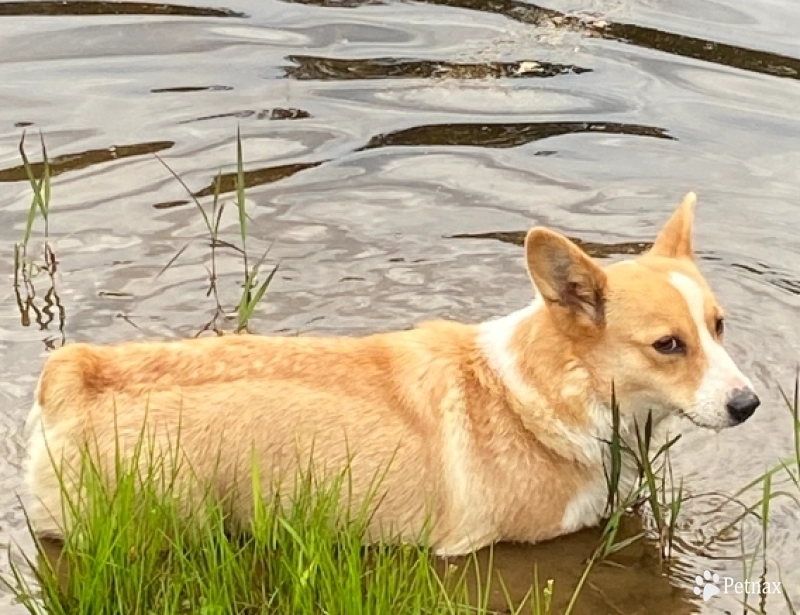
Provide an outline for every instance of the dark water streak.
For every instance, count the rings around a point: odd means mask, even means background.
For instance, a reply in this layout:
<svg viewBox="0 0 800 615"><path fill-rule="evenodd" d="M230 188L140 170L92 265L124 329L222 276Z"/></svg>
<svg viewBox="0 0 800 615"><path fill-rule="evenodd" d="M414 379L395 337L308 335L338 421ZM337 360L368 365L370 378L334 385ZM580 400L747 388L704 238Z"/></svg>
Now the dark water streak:
<svg viewBox="0 0 800 615"><path fill-rule="evenodd" d="M76 0L65 0L61 1L0 2L0 16L73 16L128 15L177 16L245 18L246 14L226 9L220 9L161 3L133 2L91 2Z"/></svg>
<svg viewBox="0 0 800 615"><path fill-rule="evenodd" d="M385 58L343 59L315 56L291 55L285 58L296 65L285 68L285 76L299 80L351 80L374 79L425 79L439 77L449 77L461 79L506 78L548 78L566 74L580 74L593 72L589 69L574 65L531 61L463 63L417 59Z"/></svg>
<svg viewBox="0 0 800 615"><path fill-rule="evenodd" d="M49 159L50 175L56 176L66 172L79 170L107 162L164 151L173 147L175 143L171 141L158 141L145 143L115 146L62 155ZM8 182L29 181L24 165L20 165L0 170L0 183ZM30 163L35 177L41 177L43 170L43 162Z"/></svg>

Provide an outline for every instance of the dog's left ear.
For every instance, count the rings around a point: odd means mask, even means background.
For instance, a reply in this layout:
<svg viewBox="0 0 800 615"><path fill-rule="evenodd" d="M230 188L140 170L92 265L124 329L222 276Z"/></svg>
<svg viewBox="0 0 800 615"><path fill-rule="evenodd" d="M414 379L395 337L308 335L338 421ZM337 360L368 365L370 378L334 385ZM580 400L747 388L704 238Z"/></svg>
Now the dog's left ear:
<svg viewBox="0 0 800 615"><path fill-rule="evenodd" d="M539 227L532 229L526 236L525 247L528 270L533 281L549 308L568 318L565 327L572 328L575 324L593 328L602 328L605 323L605 299L607 279L605 272L582 250L574 243L561 234L545 228Z"/></svg>
<svg viewBox="0 0 800 615"><path fill-rule="evenodd" d="M680 205L662 229L649 253L657 256L693 259L694 255L692 238L695 208L697 199L694 192L689 192L684 197Z"/></svg>

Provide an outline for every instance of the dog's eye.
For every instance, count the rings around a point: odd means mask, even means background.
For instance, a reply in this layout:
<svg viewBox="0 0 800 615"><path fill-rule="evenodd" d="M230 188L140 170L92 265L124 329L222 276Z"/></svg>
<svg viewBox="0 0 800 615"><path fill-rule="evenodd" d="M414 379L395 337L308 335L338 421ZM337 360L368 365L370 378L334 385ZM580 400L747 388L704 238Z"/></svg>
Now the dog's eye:
<svg viewBox="0 0 800 615"><path fill-rule="evenodd" d="M715 331L717 336L722 336L724 332L725 327L724 326L724 319L720 318L719 317L716 321L715 326Z"/></svg>
<svg viewBox="0 0 800 615"><path fill-rule="evenodd" d="M661 354L679 354L685 352L685 344L678 338L674 336L667 336L658 340L653 344L653 348Z"/></svg>

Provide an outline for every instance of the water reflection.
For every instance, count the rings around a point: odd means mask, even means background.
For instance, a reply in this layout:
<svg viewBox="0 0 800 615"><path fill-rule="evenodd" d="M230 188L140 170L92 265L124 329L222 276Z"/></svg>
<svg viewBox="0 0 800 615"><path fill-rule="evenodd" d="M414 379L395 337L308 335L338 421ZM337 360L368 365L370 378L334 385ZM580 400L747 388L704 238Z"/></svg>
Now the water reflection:
<svg viewBox="0 0 800 615"><path fill-rule="evenodd" d="M372 137L364 146L353 151L357 152L388 147L407 146L466 146L496 148L511 148L554 136L579 133L603 133L649 137L676 140L663 129L649 126L608 122L540 122L536 123L486 123L464 124L460 123L418 126ZM276 182L290 177L303 171L315 168L330 160L292 163L252 170L244 172L245 187L249 188ZM236 190L236 172L221 174L218 189L220 195ZM197 198L215 195L217 188L215 179L205 187L191 195ZM170 201L153 205L158 209L165 209L182 205L188 201Z"/></svg>
<svg viewBox="0 0 800 615"><path fill-rule="evenodd" d="M580 31L587 35L694 59L757 73L767 74L778 77L797 79L800 74L800 60L788 56L721 43L711 40L688 36L639 25L597 20L581 14L569 14L517 0L420 0L424 3L502 15L510 19L526 24ZM331 0L285 0L299 4L320 6L355 7L373 4L372 0L349 0L345 4Z"/></svg>
<svg viewBox="0 0 800 615"><path fill-rule="evenodd" d="M495 148L511 148L555 136L580 133L602 133L650 137L671 140L677 140L661 128L642 125L607 122L536 122L532 123L480 123L470 124L462 123L425 125L374 136L363 146L354 150L356 152L397 146L465 146ZM249 188L274 183L329 162L329 159L310 162L299 162L261 168L244 172L245 187ZM218 187L216 179L200 190L191 194L195 198L211 196L218 190L219 195L236 191L236 171L220 175ZM186 199L154 204L155 209L166 209L187 204ZM550 152L540 152L541 156Z"/></svg>
<svg viewBox="0 0 800 615"><path fill-rule="evenodd" d="M51 330L51 324L56 326L58 333L43 338L44 345L50 349L64 345L65 339L66 312L56 288L57 259L49 244L45 241L44 250L44 263L40 264L30 260L23 245L15 246L15 255L13 288L22 327L29 327L36 323L42 331ZM44 273L46 288L40 302L37 301L37 291L34 281L43 277Z"/></svg>

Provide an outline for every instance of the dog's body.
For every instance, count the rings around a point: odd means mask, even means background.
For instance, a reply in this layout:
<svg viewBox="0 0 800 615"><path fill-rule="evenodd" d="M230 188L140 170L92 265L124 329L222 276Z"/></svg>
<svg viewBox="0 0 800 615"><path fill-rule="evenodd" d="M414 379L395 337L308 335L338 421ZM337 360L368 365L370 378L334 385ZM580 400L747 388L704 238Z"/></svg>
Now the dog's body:
<svg viewBox="0 0 800 615"><path fill-rule="evenodd" d="M252 512L252 462L257 461L263 490L268 493L276 476L294 478L313 452L314 468L336 473L348 468L349 492L355 507L370 493L376 504L371 517L372 537L388 533L413 542L428 528L430 542L438 554L463 554L501 539L536 542L598 523L607 501L605 440L610 439L612 380L625 431L652 411L657 423L672 414L682 414L703 426L719 428L745 421L759 404L750 384L721 347L721 310L692 260L691 237L694 197L690 193L662 231L652 250L641 258L601 268L562 235L541 228L530 231L526 243L528 268L539 295L533 305L500 319L477 325L433 321L411 330L355 338L228 336L171 342L144 342L107 346L72 344L53 352L42 370L31 415L29 482L34 499L29 512L34 529L42 535L62 536L65 525L54 461L76 468L87 437L92 448L112 460L116 447L129 458L145 424L160 450L175 450L177 441L190 470L179 470L179 481L198 481L219 497L231 497L232 521L246 525Z"/></svg>

